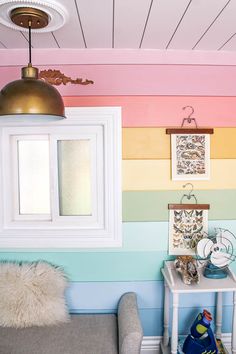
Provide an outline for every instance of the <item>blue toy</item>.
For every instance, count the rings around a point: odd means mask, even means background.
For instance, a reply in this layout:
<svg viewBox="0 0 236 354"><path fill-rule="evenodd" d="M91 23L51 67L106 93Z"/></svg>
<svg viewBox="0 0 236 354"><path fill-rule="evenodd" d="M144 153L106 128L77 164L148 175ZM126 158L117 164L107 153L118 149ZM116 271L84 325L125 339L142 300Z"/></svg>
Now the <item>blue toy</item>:
<svg viewBox="0 0 236 354"><path fill-rule="evenodd" d="M204 312L198 315L190 329L191 334L188 335L184 343L183 348L183 352L186 354L214 354L218 353L218 351L214 335L210 327L210 324L212 320L211 314L206 310L202 311Z"/></svg>

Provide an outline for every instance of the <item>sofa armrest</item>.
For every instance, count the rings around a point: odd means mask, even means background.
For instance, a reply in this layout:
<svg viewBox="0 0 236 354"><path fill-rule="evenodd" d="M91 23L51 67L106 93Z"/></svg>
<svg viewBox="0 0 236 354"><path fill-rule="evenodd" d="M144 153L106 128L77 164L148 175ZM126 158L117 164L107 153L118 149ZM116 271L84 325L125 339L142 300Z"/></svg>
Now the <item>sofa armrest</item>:
<svg viewBox="0 0 236 354"><path fill-rule="evenodd" d="M141 349L141 345L143 336L143 333L138 311L136 294L132 292L124 294L121 298L118 305L118 321L119 343L119 354L139 354Z"/></svg>

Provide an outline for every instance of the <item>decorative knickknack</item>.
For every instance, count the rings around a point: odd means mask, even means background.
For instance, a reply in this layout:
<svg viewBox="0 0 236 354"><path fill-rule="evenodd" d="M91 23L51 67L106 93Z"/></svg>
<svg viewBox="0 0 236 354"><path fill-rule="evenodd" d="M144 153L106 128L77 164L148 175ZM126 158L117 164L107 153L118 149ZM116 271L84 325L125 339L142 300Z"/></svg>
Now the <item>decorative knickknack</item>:
<svg viewBox="0 0 236 354"><path fill-rule="evenodd" d="M183 282L187 285L190 285L196 283L198 284L200 280L200 276L198 270L197 263L196 259L191 256L178 256L174 262L175 267L176 271L180 273L182 277Z"/></svg>

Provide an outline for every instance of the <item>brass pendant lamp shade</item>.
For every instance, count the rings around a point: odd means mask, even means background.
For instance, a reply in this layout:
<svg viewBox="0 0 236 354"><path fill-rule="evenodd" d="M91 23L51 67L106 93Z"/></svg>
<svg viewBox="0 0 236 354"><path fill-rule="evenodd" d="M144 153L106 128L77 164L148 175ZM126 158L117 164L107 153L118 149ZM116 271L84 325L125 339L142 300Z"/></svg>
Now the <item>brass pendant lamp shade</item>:
<svg viewBox="0 0 236 354"><path fill-rule="evenodd" d="M29 27L29 62L28 66L22 68L22 78L7 84L0 92L0 116L11 115L27 115L54 116L59 119L65 118L65 112L63 100L58 91L51 85L38 78L38 69L32 66L31 61L31 28L40 28L45 27L48 23L48 15L44 12L40 10L31 8L17 8L11 11L11 18L14 23L22 27Z"/></svg>
<svg viewBox="0 0 236 354"><path fill-rule="evenodd" d="M38 79L38 69L30 66L22 68L22 79L9 83L0 91L0 115L8 115L29 114L52 115L58 116L64 118L64 106L63 101L58 91L51 85L43 81Z"/></svg>

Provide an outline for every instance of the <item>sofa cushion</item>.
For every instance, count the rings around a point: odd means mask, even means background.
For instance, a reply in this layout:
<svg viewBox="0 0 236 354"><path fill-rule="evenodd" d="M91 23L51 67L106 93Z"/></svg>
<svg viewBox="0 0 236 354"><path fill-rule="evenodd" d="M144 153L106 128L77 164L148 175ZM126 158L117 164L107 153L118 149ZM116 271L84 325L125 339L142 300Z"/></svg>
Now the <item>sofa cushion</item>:
<svg viewBox="0 0 236 354"><path fill-rule="evenodd" d="M97 315L72 315L70 322L56 326L20 328L20 329L0 327L0 353L3 354L96 354L118 354L117 347L118 347L117 330L117 319L116 315L110 314L103 315L99 314Z"/></svg>

